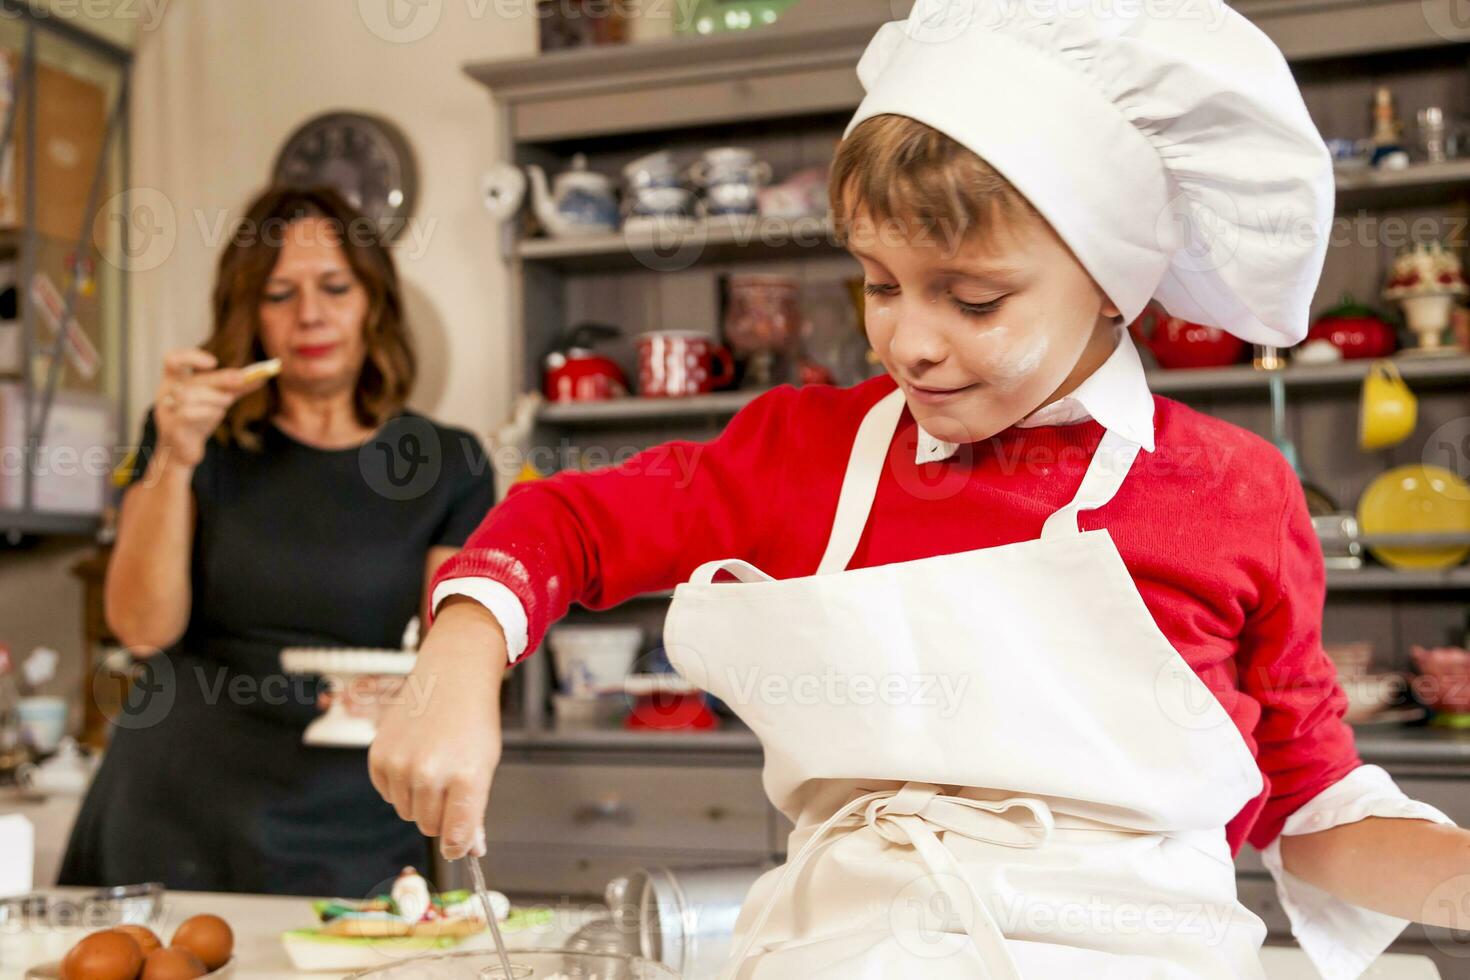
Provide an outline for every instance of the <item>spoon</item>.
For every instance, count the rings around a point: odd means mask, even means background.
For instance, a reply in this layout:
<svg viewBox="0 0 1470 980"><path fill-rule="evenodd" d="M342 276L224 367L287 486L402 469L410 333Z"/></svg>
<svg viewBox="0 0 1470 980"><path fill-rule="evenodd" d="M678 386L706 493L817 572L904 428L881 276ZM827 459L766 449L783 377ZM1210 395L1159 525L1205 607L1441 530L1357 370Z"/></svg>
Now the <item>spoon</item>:
<svg viewBox="0 0 1470 980"><path fill-rule="evenodd" d="M483 850L483 845L472 849L463 857L469 866L474 887L485 914L487 922L506 980L513 980L517 975L514 971L500 932L481 865L474 853ZM479 840L483 843L483 828Z"/></svg>

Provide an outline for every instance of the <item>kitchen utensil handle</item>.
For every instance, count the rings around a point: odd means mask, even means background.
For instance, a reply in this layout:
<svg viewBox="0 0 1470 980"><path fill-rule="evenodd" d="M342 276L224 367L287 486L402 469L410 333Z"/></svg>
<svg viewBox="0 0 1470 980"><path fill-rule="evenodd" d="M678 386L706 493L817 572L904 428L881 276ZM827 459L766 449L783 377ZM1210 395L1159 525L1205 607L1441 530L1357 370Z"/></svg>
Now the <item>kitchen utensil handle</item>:
<svg viewBox="0 0 1470 980"><path fill-rule="evenodd" d="M513 980L516 976L499 928L479 858L475 856L474 851L484 851L484 831L482 826L477 836L477 846L466 858L470 864L472 880L487 921L487 926L491 934L497 955L507 980Z"/></svg>
<svg viewBox="0 0 1470 980"><path fill-rule="evenodd" d="M630 806L621 800L604 800L580 806L575 812L575 820L579 823L607 822L623 824L631 824L634 819L634 813Z"/></svg>
<svg viewBox="0 0 1470 980"><path fill-rule="evenodd" d="M720 362L721 366L719 375L710 379L711 388L718 388L730 383L735 377L735 363L732 353L724 347L714 347L711 351L711 358Z"/></svg>

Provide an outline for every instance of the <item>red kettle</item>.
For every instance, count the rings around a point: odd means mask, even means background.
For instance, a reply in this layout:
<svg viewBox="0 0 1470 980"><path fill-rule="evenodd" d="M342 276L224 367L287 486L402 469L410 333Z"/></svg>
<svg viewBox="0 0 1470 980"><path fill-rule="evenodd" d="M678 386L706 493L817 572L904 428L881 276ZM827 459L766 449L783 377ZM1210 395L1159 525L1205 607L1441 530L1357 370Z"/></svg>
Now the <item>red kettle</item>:
<svg viewBox="0 0 1470 980"><path fill-rule="evenodd" d="M565 345L549 353L544 360L543 393L549 402L596 401L625 396L629 391L627 378L617 363L610 358L591 349L598 340L615 338L621 334L617 327L587 322L576 327L568 333Z"/></svg>

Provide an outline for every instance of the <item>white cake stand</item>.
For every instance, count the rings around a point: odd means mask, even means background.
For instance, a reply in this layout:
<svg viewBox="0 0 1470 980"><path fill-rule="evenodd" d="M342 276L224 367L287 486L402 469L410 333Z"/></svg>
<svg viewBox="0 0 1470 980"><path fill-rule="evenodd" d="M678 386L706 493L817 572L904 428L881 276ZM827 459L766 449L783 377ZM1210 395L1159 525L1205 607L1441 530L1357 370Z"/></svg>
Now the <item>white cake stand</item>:
<svg viewBox="0 0 1470 980"><path fill-rule="evenodd" d="M319 648L286 648L281 651L281 667L288 673L322 675L334 695L344 694L357 677L369 675L405 676L410 672L417 656L410 652L381 649ZM343 696L333 696L330 708L307 726L302 742L310 745L344 747L368 747L377 733L373 719L350 714Z"/></svg>

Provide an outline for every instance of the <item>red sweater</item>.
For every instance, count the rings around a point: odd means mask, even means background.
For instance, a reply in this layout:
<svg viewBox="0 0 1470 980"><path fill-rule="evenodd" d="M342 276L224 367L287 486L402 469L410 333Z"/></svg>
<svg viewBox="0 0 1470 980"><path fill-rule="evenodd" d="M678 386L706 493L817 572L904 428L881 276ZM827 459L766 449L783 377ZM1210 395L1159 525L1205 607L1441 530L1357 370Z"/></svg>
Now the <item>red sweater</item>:
<svg viewBox="0 0 1470 980"><path fill-rule="evenodd" d="M1155 396L1156 451L1142 453L1113 501L1079 516L1084 530L1107 527L1158 626L1226 708L1259 761L1266 787L1226 828L1232 850L1271 843L1291 813L1360 764L1351 729L1341 720L1347 703L1320 643L1326 576L1299 481L1275 447L1243 429ZM827 386L782 387L756 398L710 443L676 441L646 450L620 466L589 473L570 472L515 486L434 580L484 576L505 584L521 599L529 621L529 652L574 601L600 610L640 593L674 587L707 559L742 557L777 578L813 575L825 546L854 436L865 411L895 387L886 375L846 389ZM918 427L905 409L852 568L865 567L1036 539L1046 518L1074 496L1103 431L1097 422L1015 429L964 447L946 462L914 463Z"/></svg>

